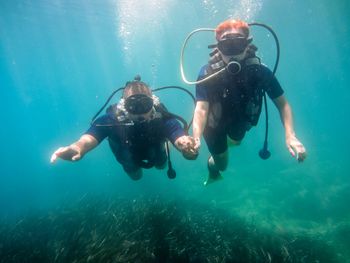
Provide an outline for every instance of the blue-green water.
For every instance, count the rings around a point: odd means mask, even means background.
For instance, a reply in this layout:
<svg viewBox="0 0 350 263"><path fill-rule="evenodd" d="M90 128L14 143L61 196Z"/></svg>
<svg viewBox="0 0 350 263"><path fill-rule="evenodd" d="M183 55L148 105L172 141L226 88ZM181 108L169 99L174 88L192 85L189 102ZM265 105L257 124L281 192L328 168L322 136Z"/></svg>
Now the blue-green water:
<svg viewBox="0 0 350 263"><path fill-rule="evenodd" d="M350 98L350 21L348 16L350 5L348 1L271 1L249 0L233 1L199 0L192 1L158 0L140 1L132 0L84 1L62 0L56 1L0 0L0 68L1 120L0 217L15 218L26 212L50 209L64 202L73 202L84 196L114 195L128 199L141 199L147 196L157 196L163 199L195 200L210 207L218 207L260 227L283 233L305 233L323 238L335 248L336 253L345 255L350 261L350 212L348 204L350 197L350 141L348 135L350 111L348 105ZM293 109L296 134L308 149L308 157L305 163L299 164L290 157L284 143L284 131L274 106L270 103L270 130L269 143L272 156L267 162L260 160L257 153L263 143L264 129L263 121L248 134L240 147L231 149L229 168L224 174L224 180L208 187L203 187L206 171L207 150L204 145L197 161L184 161L177 152L172 151L173 163L177 171L177 180L168 180L165 171L147 170L140 182L131 181L114 158L105 142L79 162L50 164L49 159L55 148L72 143L89 127L90 119L113 90L140 73L143 80L155 88L167 85L183 86L194 92L194 87L185 85L180 78L179 59L182 43L189 32L200 27L213 27L230 17L267 23L277 32L281 46L281 58L277 76ZM201 65L206 63L208 50L206 46L215 40L210 33L203 33L192 40L186 53L185 70L190 79L194 79ZM189 119L193 110L192 102L187 96L177 91L158 93L169 109ZM262 29L253 28L252 33L264 63L272 67L275 59L275 48L272 36Z"/></svg>

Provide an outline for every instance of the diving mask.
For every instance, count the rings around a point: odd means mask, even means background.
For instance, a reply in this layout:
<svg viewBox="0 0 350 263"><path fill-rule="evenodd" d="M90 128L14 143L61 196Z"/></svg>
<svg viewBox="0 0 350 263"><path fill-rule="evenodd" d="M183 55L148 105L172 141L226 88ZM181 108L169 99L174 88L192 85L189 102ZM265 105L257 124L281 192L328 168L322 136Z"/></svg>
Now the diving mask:
<svg viewBox="0 0 350 263"><path fill-rule="evenodd" d="M149 112L150 112L153 106L153 98L144 94L135 94L126 98L124 104L126 111L130 113L130 114L137 115L145 114Z"/></svg>
<svg viewBox="0 0 350 263"><path fill-rule="evenodd" d="M226 56L234 56L242 53L246 48L252 41L252 38L247 38L240 34L226 34L223 39L218 42L217 47L222 54Z"/></svg>

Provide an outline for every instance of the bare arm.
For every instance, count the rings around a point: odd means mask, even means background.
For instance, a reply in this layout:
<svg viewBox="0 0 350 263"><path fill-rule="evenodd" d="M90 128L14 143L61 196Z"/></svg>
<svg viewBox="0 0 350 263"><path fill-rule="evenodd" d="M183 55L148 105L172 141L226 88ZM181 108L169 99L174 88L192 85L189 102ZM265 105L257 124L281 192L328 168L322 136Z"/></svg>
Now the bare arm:
<svg viewBox="0 0 350 263"><path fill-rule="evenodd" d="M205 101L197 101L195 110L194 114L193 125L193 136L195 140L195 149L198 149L200 146L200 139L203 133L204 129L206 125L209 109L209 103Z"/></svg>
<svg viewBox="0 0 350 263"><path fill-rule="evenodd" d="M87 134L84 134L79 140L70 145L65 147L61 147L54 152L51 157L51 163L53 163L59 158L70 161L77 161L81 159L86 153L94 148L98 145L98 141L92 136Z"/></svg>
<svg viewBox="0 0 350 263"><path fill-rule="evenodd" d="M292 156L297 158L297 160L301 162L302 161L306 158L306 151L302 143L297 139L294 131L293 122L292 110L288 102L284 96L283 95L274 99L273 101L279 111L281 120L285 130L286 145L288 149Z"/></svg>
<svg viewBox="0 0 350 263"><path fill-rule="evenodd" d="M275 105L279 111L281 120L283 125L285 129L285 134L286 138L291 136L295 136L294 128L293 126L293 122L292 111L290 106L288 102L284 96L282 95L273 100L273 101Z"/></svg>

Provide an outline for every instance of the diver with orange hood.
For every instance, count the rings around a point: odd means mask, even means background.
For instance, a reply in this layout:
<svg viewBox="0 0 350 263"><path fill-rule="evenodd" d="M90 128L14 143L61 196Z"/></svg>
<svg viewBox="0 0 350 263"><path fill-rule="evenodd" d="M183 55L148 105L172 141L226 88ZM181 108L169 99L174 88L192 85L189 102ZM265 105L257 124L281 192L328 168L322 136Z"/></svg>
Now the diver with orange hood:
<svg viewBox="0 0 350 263"><path fill-rule="evenodd" d="M267 138L268 124L265 92L274 103L279 112L285 131L285 140L287 148L293 157L302 162L306 157L306 150L295 134L293 123L292 110L275 75L279 58L279 46L277 37L271 28L263 24L253 23L249 24L240 20L228 20L221 23L215 29L199 29L190 33L185 42L181 56L181 71L183 80L189 84L196 84L196 104L193 122L193 136L196 142L195 149L199 150L202 134L211 154L207 163L209 174L205 185L221 178L221 172L226 170L228 163L228 145L239 145L247 132L253 127L257 125L264 101L266 114L266 129L264 147L259 153L262 159L270 158L270 153L267 148ZM197 81L188 81L184 75L183 64L183 51L189 38L199 31L214 31L217 43L208 47L213 49L210 55L209 62L201 68ZM262 26L268 29L275 38L277 46L277 57L275 67L272 71L264 65L256 55L257 47L252 43L253 39L249 32L252 25Z"/></svg>

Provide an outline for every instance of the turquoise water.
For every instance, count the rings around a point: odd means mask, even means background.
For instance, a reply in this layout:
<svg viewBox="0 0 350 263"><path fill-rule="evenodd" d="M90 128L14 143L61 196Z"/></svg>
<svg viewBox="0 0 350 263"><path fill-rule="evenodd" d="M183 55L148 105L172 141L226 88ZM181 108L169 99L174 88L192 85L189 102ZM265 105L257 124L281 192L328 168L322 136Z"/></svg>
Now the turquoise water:
<svg viewBox="0 0 350 263"><path fill-rule="evenodd" d="M198 0L194 1L154 0L77 1L63 0L57 1L1 0L0 5L0 58L1 126L0 214L2 218L12 219L35 210L49 210L62 203L74 202L84 196L116 196L130 200L156 196L164 200L196 201L234 214L246 222L280 233L302 233L326 240L343 259L350 261L350 215L348 203L350 196L349 170L350 166L349 114L350 24L349 17L350 5L348 1L230 1ZM203 187L206 171L207 150L203 143L199 158L192 162L183 160L179 154L172 150L173 164L177 172L177 180L168 180L166 171L146 170L142 180L135 182L130 180L115 161L105 142L78 163L59 162L53 166L48 162L55 148L73 143L88 127L92 117L112 91L138 74L154 88L169 85L183 86L194 92L194 87L183 84L180 76L179 59L182 43L189 32L200 27L212 27L230 17L266 23L276 30L281 46L281 58L277 76L293 109L296 134L308 149L308 157L305 163L299 164L291 158L284 144L284 131L274 106L270 102L270 128L269 143L272 156L267 162L260 160L257 153L263 143L264 129L263 121L247 135L241 147L230 149L230 163L222 181L208 187ZM208 51L206 46L215 40L211 33L203 33L192 39L185 54L185 69L189 78L194 79L201 65L206 63ZM190 119L193 109L192 99L178 91L162 92L158 94L169 109ZM252 34L264 63L272 67L275 59L275 50L272 36L262 29L252 28Z"/></svg>

